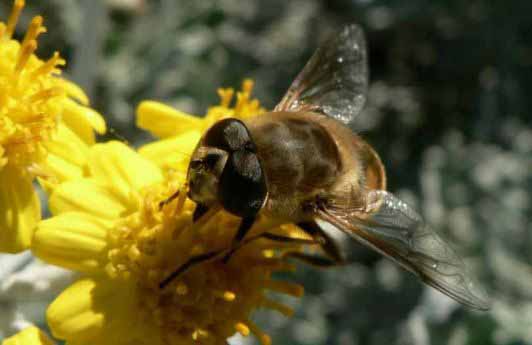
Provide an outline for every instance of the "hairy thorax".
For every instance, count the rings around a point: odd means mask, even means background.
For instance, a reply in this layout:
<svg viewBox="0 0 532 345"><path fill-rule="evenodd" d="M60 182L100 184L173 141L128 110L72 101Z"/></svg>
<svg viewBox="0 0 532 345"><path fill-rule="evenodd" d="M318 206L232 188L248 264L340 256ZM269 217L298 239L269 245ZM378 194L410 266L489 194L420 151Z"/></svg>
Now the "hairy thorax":
<svg viewBox="0 0 532 345"><path fill-rule="evenodd" d="M298 113L276 112L255 117L245 121L256 145L258 154L266 176L268 191L268 199L263 210L268 216L293 220L304 220L305 216L301 208L302 203L320 194L325 193L335 187L343 174L345 169L341 150L338 141L324 122L334 121L313 113Z"/></svg>

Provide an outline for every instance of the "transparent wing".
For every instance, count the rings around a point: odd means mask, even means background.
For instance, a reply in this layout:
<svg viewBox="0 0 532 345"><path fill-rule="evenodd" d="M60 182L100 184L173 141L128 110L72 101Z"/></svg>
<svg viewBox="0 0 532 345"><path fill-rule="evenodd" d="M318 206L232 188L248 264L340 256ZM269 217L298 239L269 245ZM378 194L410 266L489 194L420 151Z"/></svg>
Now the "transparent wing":
<svg viewBox="0 0 532 345"><path fill-rule="evenodd" d="M454 251L436 232L426 225L422 219L412 208L389 192L383 191L369 191L365 198L364 207L357 206L340 198L329 202L318 211L318 217L352 236L353 238L392 259L405 268L420 277L424 282L463 304L476 309L485 310L489 309L489 303L477 284L472 278L462 260Z"/></svg>
<svg viewBox="0 0 532 345"><path fill-rule="evenodd" d="M338 34L327 41L320 46L294 81L281 101L274 111L299 111L303 110L319 112L339 120L344 123L350 123L359 113L365 104L368 80L368 74L366 45L362 29L356 25L352 24L345 27Z"/></svg>

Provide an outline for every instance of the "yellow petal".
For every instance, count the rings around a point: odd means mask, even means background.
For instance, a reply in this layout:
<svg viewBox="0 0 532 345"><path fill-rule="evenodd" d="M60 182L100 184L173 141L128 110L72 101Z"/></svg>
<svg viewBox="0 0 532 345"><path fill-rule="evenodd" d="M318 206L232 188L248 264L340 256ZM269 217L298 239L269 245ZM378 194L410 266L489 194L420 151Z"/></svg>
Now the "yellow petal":
<svg viewBox="0 0 532 345"><path fill-rule="evenodd" d="M60 184L55 188L49 199L49 206L51 211L55 216L67 212L82 212L96 217L100 217L111 220L118 218L126 209L109 190L98 184L93 180L89 179L77 179Z"/></svg>
<svg viewBox="0 0 532 345"><path fill-rule="evenodd" d="M105 134L107 127L106 129L106 124L104 119L102 115L95 111L94 109L80 105L77 106L82 109L78 111L82 111L85 117L95 131L99 134Z"/></svg>
<svg viewBox="0 0 532 345"><path fill-rule="evenodd" d="M106 129L105 121L101 115L92 109L81 105L72 100L65 100L64 105L63 122L85 142L89 144L94 143L94 130L100 134L105 133Z"/></svg>
<svg viewBox="0 0 532 345"><path fill-rule="evenodd" d="M149 161L145 159L133 150L120 142L113 141L103 144L98 144L91 147L89 163L90 172L100 184L108 185L124 204L131 202L131 193L137 192L144 187L162 180L162 174L159 168Z"/></svg>
<svg viewBox="0 0 532 345"><path fill-rule="evenodd" d="M83 177L84 172L83 167L73 164L58 156L54 154L48 154L45 160L42 164L43 169L47 174L39 180L40 184L42 179L43 182L54 184L58 184L64 181L71 180Z"/></svg>
<svg viewBox="0 0 532 345"><path fill-rule="evenodd" d="M38 257L49 263L64 267L70 269L90 273L103 273L103 268L107 259L106 255L107 251L107 229L109 225L101 220L83 213L69 212L41 221L38 225L32 243L32 251Z"/></svg>
<svg viewBox="0 0 532 345"><path fill-rule="evenodd" d="M69 335L74 335L77 341L84 341L88 342L101 333L104 323L104 314L93 309L94 299L93 295L96 285L96 281L89 279L85 279L76 282L61 293L52 303L48 308L46 313L48 324L54 336L60 339L70 339Z"/></svg>
<svg viewBox="0 0 532 345"><path fill-rule="evenodd" d="M115 283L105 279L100 280L84 279L76 282L61 293L52 303L49 307L46 314L48 323L54 337L66 340L68 344L108 344L106 338L111 337L117 340L114 345L128 344L133 335L137 334L135 330L138 315L135 311L136 301L133 288L123 283Z"/></svg>
<svg viewBox="0 0 532 345"><path fill-rule="evenodd" d="M201 137L201 133L198 131L188 131L181 135L174 137L153 142L145 145L139 148L139 153L144 157L154 162L161 167L169 166L182 168L181 170L186 171L190 158Z"/></svg>
<svg viewBox="0 0 532 345"><path fill-rule="evenodd" d="M58 184L51 181L52 180L47 180L43 178L37 177L37 179L36 179L41 187L47 195L51 194L53 190L57 185Z"/></svg>
<svg viewBox="0 0 532 345"><path fill-rule="evenodd" d="M46 147L49 153L53 154L74 165L82 167L85 165L88 156L89 148L87 144L70 129L66 125L59 123L56 133L52 140L46 143Z"/></svg>
<svg viewBox="0 0 532 345"><path fill-rule="evenodd" d="M0 251L5 252L14 253L22 251L26 249L30 246L32 236L36 225L40 218L41 214L39 199L34 190L30 176L24 174L19 170L7 164L0 172Z"/></svg>
<svg viewBox="0 0 532 345"><path fill-rule="evenodd" d="M18 333L6 339L2 343L2 345L54 345L54 342L44 333L34 326L29 326L31 327L26 328Z"/></svg>
<svg viewBox="0 0 532 345"><path fill-rule="evenodd" d="M63 78L58 78L57 77L56 82L60 84L62 88L66 91L67 95L68 95L78 101L83 105L88 106L89 104L89 100L87 96L83 90L76 84L70 81Z"/></svg>
<svg viewBox="0 0 532 345"><path fill-rule="evenodd" d="M156 136L163 138L171 136L178 135L190 130L202 130L203 126L202 120L200 118L184 113L158 102L152 101L144 101L137 107L137 125L138 127L149 131Z"/></svg>

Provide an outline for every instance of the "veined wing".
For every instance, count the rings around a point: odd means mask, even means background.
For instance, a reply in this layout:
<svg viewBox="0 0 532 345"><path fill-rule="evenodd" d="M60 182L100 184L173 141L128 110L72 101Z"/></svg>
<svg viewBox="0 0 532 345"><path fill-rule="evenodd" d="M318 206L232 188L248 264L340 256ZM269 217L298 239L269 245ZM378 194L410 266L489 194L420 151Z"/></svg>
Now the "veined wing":
<svg viewBox="0 0 532 345"><path fill-rule="evenodd" d="M455 252L435 231L430 228L412 208L389 192L378 190L366 193L364 207L353 207L343 198L339 198L337 203L334 198L318 210L318 217L345 232L358 241L368 246L396 262L419 277L423 281L459 302L470 307L481 310L489 310L489 304L460 257Z"/></svg>
<svg viewBox="0 0 532 345"><path fill-rule="evenodd" d="M328 40L320 46L294 81L281 101L274 111L315 111L334 118L346 124L350 123L360 112L365 103L368 83L368 73L366 45L362 29L353 23L345 27L335 36Z"/></svg>

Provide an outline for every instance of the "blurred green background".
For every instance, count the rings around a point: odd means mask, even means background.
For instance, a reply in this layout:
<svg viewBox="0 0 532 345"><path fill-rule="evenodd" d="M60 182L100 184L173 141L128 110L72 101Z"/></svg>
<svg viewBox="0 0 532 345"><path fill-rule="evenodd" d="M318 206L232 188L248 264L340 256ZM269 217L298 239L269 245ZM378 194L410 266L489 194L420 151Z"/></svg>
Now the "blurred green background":
<svg viewBox="0 0 532 345"><path fill-rule="evenodd" d="M485 285L494 302L489 313L472 313L423 285L390 262L360 247L354 252L358 262L347 267L322 270L302 267L290 278L304 284L307 293L301 301L291 301L298 310L291 320L268 312L257 314L257 322L273 335L274 344L382 345L387 344L511 345L532 344L532 93L532 1L528 0L503 1L489 0L388 0L217 0L118 0L48 1L29 1L21 22L27 24L33 14L43 14L49 32L40 39L39 55L47 57L56 49L69 61L65 74L89 92L94 107L105 115L111 127L135 145L150 139L148 135L134 127L135 106L143 99L155 99L196 114L204 114L208 106L217 103L216 89L221 86L238 88L242 79L248 76L256 80L255 94L268 109L273 107L319 43L343 24L357 22L365 29L369 48L370 78L369 100L355 127L381 154L388 171L389 189L418 208L429 223L452 240ZM5 19L12 1L1 0L0 15ZM18 25L19 38L25 25Z"/></svg>

